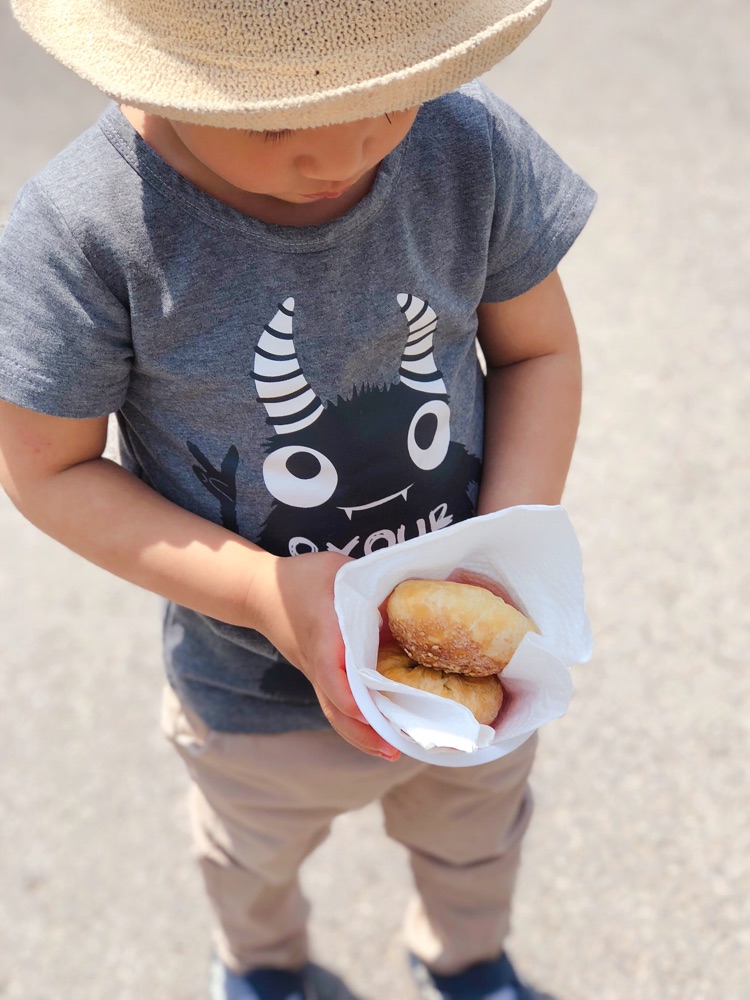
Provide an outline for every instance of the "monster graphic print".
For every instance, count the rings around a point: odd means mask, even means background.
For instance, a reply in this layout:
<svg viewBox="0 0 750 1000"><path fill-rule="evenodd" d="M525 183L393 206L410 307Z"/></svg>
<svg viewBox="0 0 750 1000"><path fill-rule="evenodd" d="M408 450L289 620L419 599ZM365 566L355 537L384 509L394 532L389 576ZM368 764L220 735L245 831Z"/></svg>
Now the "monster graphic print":
<svg viewBox="0 0 750 1000"><path fill-rule="evenodd" d="M253 379L271 431L262 468L263 481L272 499L272 508L261 529L259 545L278 556L320 551L337 551L354 558L473 516L481 461L451 439L449 395L434 359L434 339L439 320L431 306L420 298L404 293L393 304L405 317L406 341L393 384L355 386L350 397L324 403L301 369L294 342L295 299L290 296L283 300L259 337L254 354ZM214 470L192 444L190 450L200 463L193 468L201 482L220 502L224 526L233 524L228 505L228 484L220 474L227 465L235 471L234 457L228 454L220 470Z"/></svg>

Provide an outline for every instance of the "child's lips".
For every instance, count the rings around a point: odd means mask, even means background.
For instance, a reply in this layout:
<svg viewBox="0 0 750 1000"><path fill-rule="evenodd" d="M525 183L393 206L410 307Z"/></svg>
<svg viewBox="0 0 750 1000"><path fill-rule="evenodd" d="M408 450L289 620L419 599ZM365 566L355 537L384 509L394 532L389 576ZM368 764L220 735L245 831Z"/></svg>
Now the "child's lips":
<svg viewBox="0 0 750 1000"><path fill-rule="evenodd" d="M311 200L325 199L330 198L334 199L339 197L350 189L351 185L348 185L338 190L319 192L312 194L305 194L304 198Z"/></svg>
<svg viewBox="0 0 750 1000"><path fill-rule="evenodd" d="M313 200L334 199L340 197L343 192L324 192L311 195L303 195L308 200Z"/></svg>

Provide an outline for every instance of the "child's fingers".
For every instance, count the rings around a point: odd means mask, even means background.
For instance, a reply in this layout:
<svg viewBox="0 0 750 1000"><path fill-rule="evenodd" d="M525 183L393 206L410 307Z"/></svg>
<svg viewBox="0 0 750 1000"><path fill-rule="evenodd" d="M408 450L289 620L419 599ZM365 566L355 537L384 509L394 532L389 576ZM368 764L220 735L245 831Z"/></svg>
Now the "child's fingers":
<svg viewBox="0 0 750 1000"><path fill-rule="evenodd" d="M366 725L366 721L351 691L344 662L343 645L341 651L334 651L320 659L325 666L315 672L315 686L341 714L349 718L358 720Z"/></svg>
<svg viewBox="0 0 750 1000"><path fill-rule="evenodd" d="M330 710L326 712L330 722L341 736L354 746L366 754L394 761L400 757L400 752L385 741L367 724L343 715L331 705Z"/></svg>
<svg viewBox="0 0 750 1000"><path fill-rule="evenodd" d="M343 715L367 725L367 722L352 693L345 672L338 672L338 676L334 675L326 686L326 694L334 706Z"/></svg>
<svg viewBox="0 0 750 1000"><path fill-rule="evenodd" d="M319 700L326 716L333 727L345 740L363 752L373 756L377 756L390 760L396 760L400 755L399 751L384 740L378 734L368 723L344 714L320 691Z"/></svg>

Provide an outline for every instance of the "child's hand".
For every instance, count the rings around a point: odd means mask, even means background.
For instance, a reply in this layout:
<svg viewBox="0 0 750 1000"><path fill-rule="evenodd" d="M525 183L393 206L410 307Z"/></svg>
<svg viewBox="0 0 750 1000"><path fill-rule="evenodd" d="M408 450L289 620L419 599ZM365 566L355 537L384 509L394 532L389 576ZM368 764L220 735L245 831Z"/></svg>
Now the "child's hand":
<svg viewBox="0 0 750 1000"><path fill-rule="evenodd" d="M313 685L324 712L333 727L342 737L365 753L394 760L400 756L399 751L384 741L367 723L352 695L345 670L344 646L334 608L334 578L340 566L349 561L346 557L332 553L312 553L275 560L275 577L263 591L274 597L264 603L262 631L283 655L306 675Z"/></svg>

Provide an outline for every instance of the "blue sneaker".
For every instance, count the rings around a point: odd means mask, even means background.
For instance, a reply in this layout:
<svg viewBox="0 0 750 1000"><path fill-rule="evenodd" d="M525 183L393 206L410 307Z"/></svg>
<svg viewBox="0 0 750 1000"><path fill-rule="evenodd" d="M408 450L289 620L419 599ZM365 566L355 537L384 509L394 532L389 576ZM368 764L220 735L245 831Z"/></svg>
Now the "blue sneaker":
<svg viewBox="0 0 750 1000"><path fill-rule="evenodd" d="M507 956L503 954L498 959L476 963L460 973L452 975L441 975L431 972L416 956L410 955L410 966L416 982L421 1000L541 1000L540 995L523 985L518 978Z"/></svg>
<svg viewBox="0 0 750 1000"><path fill-rule="evenodd" d="M316 1000L316 995L311 984L306 982L302 972L266 968L253 970L245 975L238 975L226 968L218 959L214 957L211 968L209 1000Z"/></svg>

